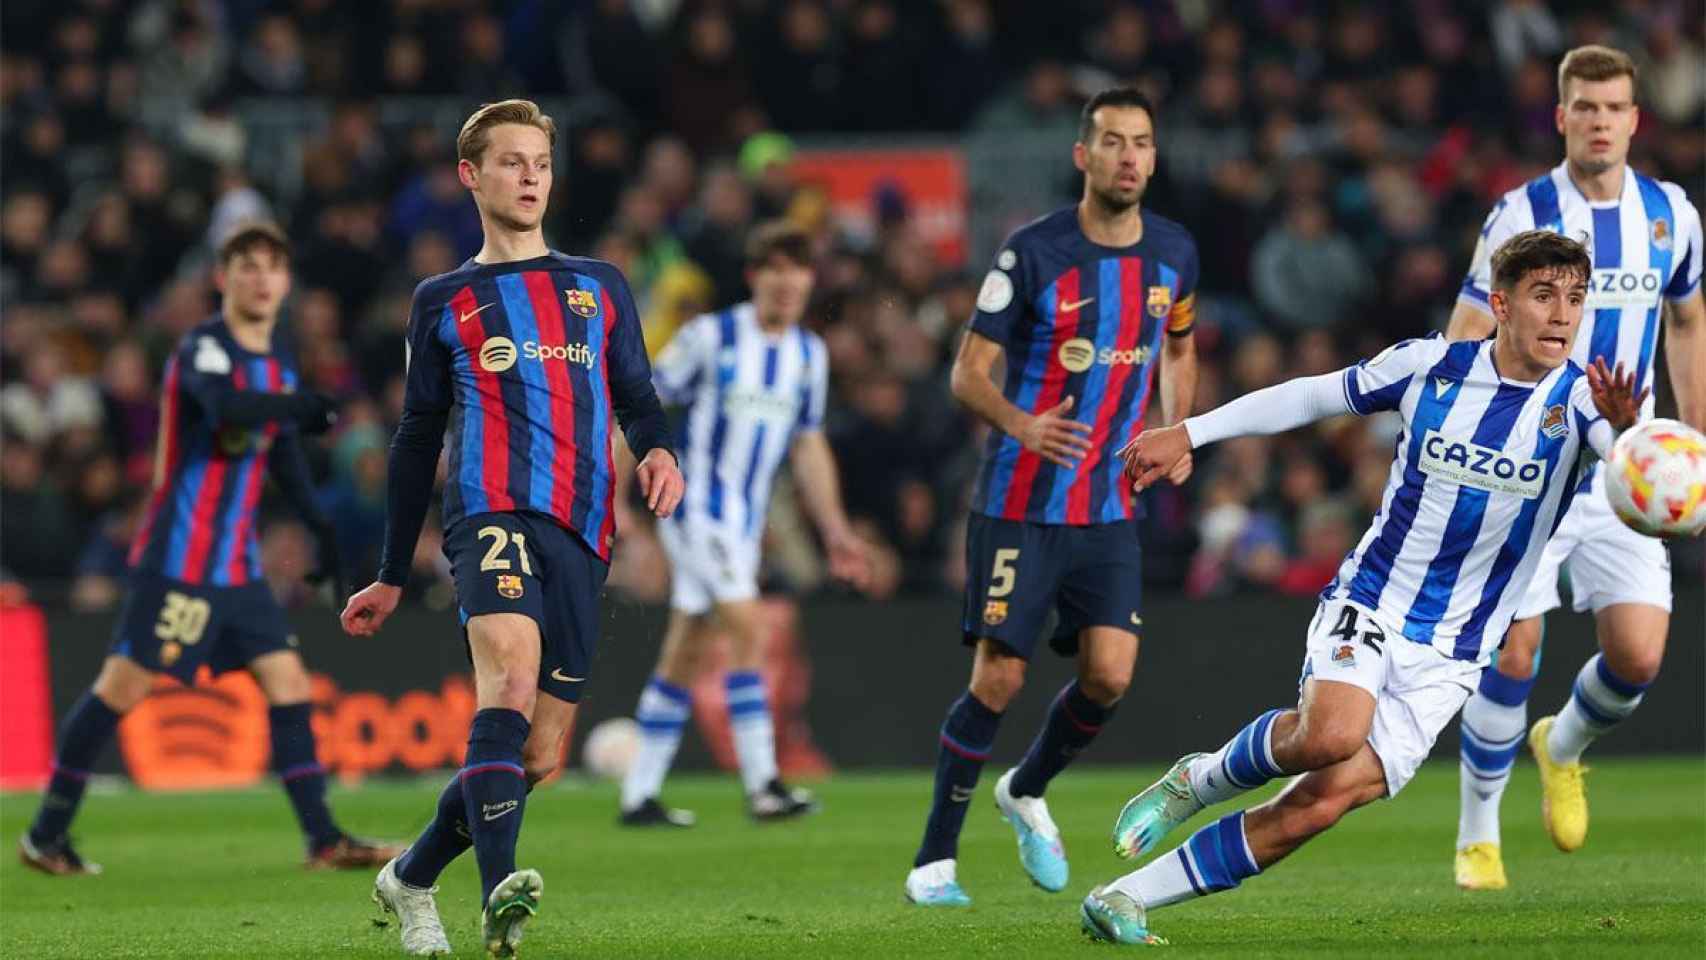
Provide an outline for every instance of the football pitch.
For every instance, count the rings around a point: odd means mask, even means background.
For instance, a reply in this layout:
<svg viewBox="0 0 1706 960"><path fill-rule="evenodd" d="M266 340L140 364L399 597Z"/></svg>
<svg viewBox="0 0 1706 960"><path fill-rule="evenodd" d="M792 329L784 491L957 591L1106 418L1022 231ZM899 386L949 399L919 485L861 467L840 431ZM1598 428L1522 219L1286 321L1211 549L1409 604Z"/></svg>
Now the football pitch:
<svg viewBox="0 0 1706 960"><path fill-rule="evenodd" d="M930 781L927 771L842 776L820 786L824 812L798 823L758 826L744 818L733 777L683 777L671 782L665 798L700 813L700 825L688 831L631 831L615 826L615 787L567 782L544 787L530 798L519 863L540 868L546 883L540 916L528 930L523 957L658 958L1096 957L1116 949L1080 935L1076 906L1088 888L1127 869L1111 852L1108 830L1121 802L1160 772L1158 768L1068 770L1048 794L1072 861L1068 890L1049 896L1030 886L1019 869L1011 830L995 815L988 789L1000 771L991 765L972 808L961 848L960 879L975 900L973 908L924 910L902 902L901 885L921 829ZM1431 762L1399 799L1365 808L1238 891L1156 912L1150 926L1187 956L1424 956L1573 957L1706 955L1706 765L1698 758L1600 761L1588 777L1593 822L1586 848L1570 856L1555 852L1540 826L1534 768L1521 763L1506 799L1505 858L1513 888L1500 893L1460 893L1450 877L1458 788L1455 762ZM84 853L107 867L100 878L48 878L9 861L0 866L0 956L40 958L400 957L395 921L379 926L368 873L307 874L283 794L271 788L229 793L150 795L128 792L91 795L77 829ZM440 784L423 782L334 791L334 806L347 829L402 838L423 824ZM447 870L438 899L457 956L478 957L476 872L470 854ZM0 808L5 843L16 843L36 798L9 793Z"/></svg>

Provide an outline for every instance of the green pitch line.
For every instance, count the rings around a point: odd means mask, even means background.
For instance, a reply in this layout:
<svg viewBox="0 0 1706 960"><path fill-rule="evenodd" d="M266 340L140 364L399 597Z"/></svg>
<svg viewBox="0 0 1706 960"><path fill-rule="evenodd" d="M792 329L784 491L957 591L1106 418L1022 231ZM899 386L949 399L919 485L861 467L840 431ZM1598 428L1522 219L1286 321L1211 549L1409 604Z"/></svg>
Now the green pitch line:
<svg viewBox="0 0 1706 960"><path fill-rule="evenodd" d="M921 831L930 780L924 771L843 777L823 785L824 812L801 823L755 826L745 819L734 778L696 777L672 781L666 799L700 812L700 825L691 831L633 832L615 826L615 788L566 784L545 788L529 798L519 863L542 870L548 891L523 947L523 956L787 958L1106 956L1114 947L1089 944L1078 932L1077 903L1088 888L1127 869L1112 856L1108 830L1121 803L1160 770L1070 770L1049 792L1072 862L1072 882L1060 895L1039 893L1020 874L1010 829L998 821L988 791L1000 770L986 770L962 843L960 878L976 902L971 909L929 912L903 903L900 887ZM1398 800L1369 807L1239 891L1156 912L1151 927L1188 956L1326 956L1664 957L1706 955L1706 762L1692 759L1601 760L1589 775L1593 827L1586 848L1572 856L1555 852L1541 830L1533 766L1521 763L1506 799L1505 858L1512 887L1503 893L1463 894L1451 884L1458 786L1455 762L1431 763ZM283 794L265 790L195 795L91 795L76 834L86 855L107 867L102 877L65 879L30 874L9 858L0 865L0 956L42 958L399 957L395 926L376 926L366 873L307 874ZM373 836L412 836L428 816L439 784L379 785L335 793L335 807L347 828ZM467 855L443 877L440 905L457 956L478 957L477 876ZM8 844L24 829L35 798L13 794L0 799L0 827Z"/></svg>

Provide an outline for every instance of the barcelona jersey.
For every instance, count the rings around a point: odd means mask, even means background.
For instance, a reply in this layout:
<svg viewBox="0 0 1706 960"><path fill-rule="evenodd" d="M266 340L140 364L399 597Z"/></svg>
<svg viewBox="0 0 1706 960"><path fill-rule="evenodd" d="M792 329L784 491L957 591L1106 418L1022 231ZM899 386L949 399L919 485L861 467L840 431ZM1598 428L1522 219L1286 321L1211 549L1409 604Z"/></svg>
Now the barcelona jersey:
<svg viewBox="0 0 1706 960"><path fill-rule="evenodd" d="M1070 468L1062 468L1023 448L1018 439L997 430L989 441L971 509L991 517L1048 524L1091 525L1132 519L1135 505L1117 451L1141 431L1164 335L1183 336L1191 332L1199 267L1195 243L1183 226L1144 210L1142 238L1131 247L1111 248L1092 243L1079 228L1076 206L1059 210L1022 227L1006 241L981 287L971 330L1004 346L1007 371L1004 396L1021 409L1037 415L1072 397L1071 418L1090 425L1090 453Z"/></svg>
<svg viewBox="0 0 1706 960"><path fill-rule="evenodd" d="M407 414L447 416L449 456L442 522L446 530L466 516L490 512L530 511L545 515L578 534L599 557L608 561L614 531L611 426L626 397L638 391L651 396L651 372L634 303L625 279L607 262L553 253L529 260L492 264L469 261L458 270L427 280L416 291L408 336Z"/></svg>
<svg viewBox="0 0 1706 960"><path fill-rule="evenodd" d="M222 317L216 315L188 332L167 362L162 390L161 417L152 490L129 555L130 566L191 584L238 586L262 579L254 516L264 483L269 451L281 432L295 427L271 422L259 428L218 424L210 411L219 409L218 395L230 391L288 392L294 390L298 381L294 364L282 350L260 355L238 346Z"/></svg>

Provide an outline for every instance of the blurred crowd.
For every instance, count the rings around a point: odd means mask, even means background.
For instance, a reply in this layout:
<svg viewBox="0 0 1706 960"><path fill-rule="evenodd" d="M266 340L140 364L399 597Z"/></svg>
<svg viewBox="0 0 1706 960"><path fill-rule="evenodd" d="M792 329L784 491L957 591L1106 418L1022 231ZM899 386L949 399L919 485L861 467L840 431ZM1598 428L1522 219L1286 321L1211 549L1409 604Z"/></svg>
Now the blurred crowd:
<svg viewBox="0 0 1706 960"><path fill-rule="evenodd" d="M341 426L315 449L315 470L357 580L372 573L383 526L385 445L399 410L408 296L419 278L452 269L479 246L479 220L454 175L453 126L395 119L393 105L445 100L459 117L481 102L519 95L568 104L547 237L557 248L615 261L634 283L653 350L688 316L743 298L740 244L754 221L788 216L819 237L819 288L808 320L830 343L835 391L828 431L840 457L848 507L881 554L878 593L953 591L961 582L963 512L982 434L947 395L946 370L991 249L955 264L922 238L912 197L880 188L858 230L837 221L822 193L790 175L795 149L821 135L991 135L1058 143L1060 204L1076 198L1068 151L1082 100L1116 81L1141 85L1160 106L1161 169L1145 204L1191 227L1203 252L1198 337L1203 363L1198 410L1290 376L1328 371L1397 339L1443 327L1482 218L1498 194L1557 162L1555 62L1566 47L1597 41L1632 51L1641 67L1635 165L1701 196L1706 175L1704 14L1698 2L1186 0L726 0L517 0L374 0L11 0L0 11L0 555L8 575L39 584L70 583L70 602L89 609L112 603L151 468L162 360L180 334L217 308L209 273L211 244L231 223L257 214L278 217L295 240L295 287L285 322L307 385L342 399ZM1200 595L1248 588L1307 593L1320 588L1379 501L1395 428L1379 418L1222 445L1187 485L1146 494L1146 576ZM809 528L784 484L769 524L772 585L805 591L823 580ZM255 127L283 105L315 104L325 118L292 153L288 192L274 181L280 157L257 155ZM269 502L264 562L279 593L300 599L308 536ZM639 527L628 532L612 582L639 597L663 596L657 545ZM436 529L430 524L417 555L416 589L428 602L449 602Z"/></svg>

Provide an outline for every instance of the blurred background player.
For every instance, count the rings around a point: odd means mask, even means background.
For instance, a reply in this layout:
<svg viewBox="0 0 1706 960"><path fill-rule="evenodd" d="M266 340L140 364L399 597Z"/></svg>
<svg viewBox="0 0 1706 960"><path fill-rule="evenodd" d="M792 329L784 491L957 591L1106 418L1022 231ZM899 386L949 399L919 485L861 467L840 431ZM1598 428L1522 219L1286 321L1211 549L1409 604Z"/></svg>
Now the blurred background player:
<svg viewBox="0 0 1706 960"><path fill-rule="evenodd" d="M1588 464L1584 450L1607 458L1616 433L1638 421L1643 395L1633 387L1634 371L1608 371L1601 360L1586 372L1569 360L1587 294L1591 262L1583 245L1547 231L1527 231L1504 242L1492 258L1490 304L1500 329L1495 340L1409 339L1353 367L1260 390L1178 426L1144 433L1128 453L1138 487L1153 483L1196 447L1246 434L1276 433L1328 417L1398 410L1404 420L1380 513L1324 592L1309 628L1297 709L1271 710L1254 719L1217 752L1189 754L1121 810L1114 831L1116 853L1129 858L1153 851L1165 835L1205 808L1285 776L1296 777L1276 798L1201 827L1185 844L1086 896L1080 919L1094 938L1127 943L1152 943L1146 911L1237 887L1333 825L1350 810L1399 793L1427 757L1440 730L1465 702L1505 631L1557 518L1567 512Z"/></svg>
<svg viewBox="0 0 1706 960"><path fill-rule="evenodd" d="M1627 54L1605 46L1583 46L1567 53L1559 66L1555 125L1565 140L1565 160L1551 171L1506 194L1488 217L1448 331L1450 337L1485 337L1495 328L1489 305L1490 252L1518 231L1547 228L1587 245L1594 263L1587 307L1572 359L1583 368L1598 360L1632 370L1638 391L1653 380L1662 314L1669 371L1681 419L1698 429L1706 425L1706 307L1700 288L1703 253L1700 216L1679 186L1637 174L1625 161L1640 118L1635 96L1636 64ZM1559 605L1559 568L1568 567L1575 611L1593 610L1601 650L1580 669L1571 698L1556 715L1538 719L1528 737L1541 772L1545 826L1559 849L1573 852L1585 841L1588 817L1580 756L1587 745L1633 713L1658 673L1666 644L1672 599L1670 561L1665 544L1630 530L1615 517L1604 494L1604 470L1595 470L1590 485L1562 521L1546 549L1495 665L1486 671L1461 717L1460 817L1454 873L1459 887L1502 890L1507 882L1500 851L1499 808L1527 723L1526 702L1540 664L1543 615Z"/></svg>
<svg viewBox="0 0 1706 960"><path fill-rule="evenodd" d="M432 896L438 873L472 844L479 865L483 945L494 956L512 956L543 889L537 870L516 868L516 850L528 790L556 770L596 650L599 604L614 535L611 415L623 426L630 448L645 452L636 473L642 493L658 516L669 515L683 489L627 282L606 262L567 256L548 249L541 230L553 177L554 122L529 100L509 100L483 106L466 121L457 140L458 177L478 206L485 240L479 253L455 271L423 281L416 290L407 336L409 359L403 417L393 441L389 467L386 545L377 581L352 598L341 618L348 633L371 636L397 607L425 515L447 425L450 430L449 476L444 505L445 543L474 674L477 705L463 768L442 793L434 819L405 854L385 864L376 880L374 898L399 917L405 951L416 955L450 951Z"/></svg>
<svg viewBox="0 0 1706 960"><path fill-rule="evenodd" d="M268 473L318 540L319 559L310 581L332 580L338 602L345 592L334 530L314 501L299 433L324 433L336 418L330 397L297 390L296 362L275 336L279 313L291 283L290 249L283 231L266 221L240 223L218 248L215 281L224 298L220 312L186 333L167 362L152 492L129 554L130 578L109 654L94 684L64 718L51 780L32 825L19 842L21 862L49 874L100 873L100 866L82 859L68 837L90 770L125 715L148 695L160 673L190 684L203 663L217 673L247 668L267 699L272 762L304 832L310 868L376 866L401 848L354 838L337 827L325 800L326 782L311 727L310 682L288 620L262 576L255 510Z"/></svg>
<svg viewBox="0 0 1706 960"><path fill-rule="evenodd" d="M865 546L853 533L843 507L835 458L822 429L829 382L827 350L821 338L801 326L815 279L810 236L783 221L760 225L747 240L745 261L752 299L685 324L659 356L653 373L663 401L687 408L684 472L688 484L679 511L658 532L672 565L671 616L656 670L642 694L636 713L643 739L621 787L622 824L691 826L693 814L663 806L657 796L677 750L691 707L690 692L719 623L731 636L731 668L725 676L730 723L749 815L758 820L788 819L816 809L811 793L780 781L773 722L760 669L765 629L757 598L760 552L772 482L784 457L791 457L796 485L825 545L831 574L859 585L869 575Z"/></svg>
<svg viewBox="0 0 1706 960"><path fill-rule="evenodd" d="M1139 643L1141 575L1136 506L1115 452L1141 428L1160 353L1163 419L1174 424L1188 413L1197 382L1192 326L1198 262L1194 241L1181 226L1140 207L1156 163L1154 109L1134 88L1099 92L1083 108L1072 158L1083 175L1082 200L1023 227L1008 239L983 283L952 374L953 395L993 427L969 519L962 639L975 649L970 687L950 708L941 732L933 798L921 845L904 886L908 900L925 906L970 903L956 876L957 841L983 764L990 755L1001 716L1023 685L1026 668L1052 607L1060 615L1050 648L1077 659L1078 676L1061 691L1024 759L995 783L996 805L1016 831L1021 863L1033 882L1052 893L1065 887L1069 871L1060 836L1042 796L1047 786L1098 734L1131 681ZM991 372L998 358L1006 363L1005 388L996 387ZM1191 470L1186 456L1172 477L1182 483Z"/></svg>

